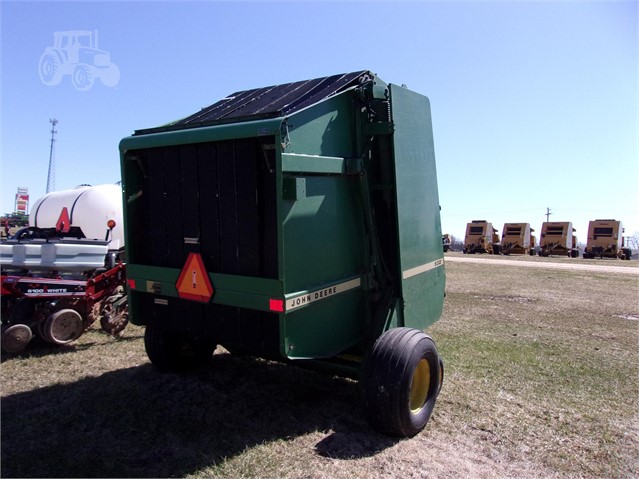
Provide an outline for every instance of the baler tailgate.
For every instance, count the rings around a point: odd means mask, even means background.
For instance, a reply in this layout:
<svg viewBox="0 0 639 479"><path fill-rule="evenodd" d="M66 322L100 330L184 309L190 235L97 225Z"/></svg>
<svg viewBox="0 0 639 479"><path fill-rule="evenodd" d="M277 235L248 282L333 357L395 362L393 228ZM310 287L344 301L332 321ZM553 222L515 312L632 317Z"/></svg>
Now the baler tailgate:
<svg viewBox="0 0 639 479"><path fill-rule="evenodd" d="M402 279L402 294L406 305L404 313L404 326L422 328L436 321L441 316L441 310L433 305L441 305L444 292L443 267L443 255L441 245L441 234L433 235L433 231L441 231L436 171L430 114L430 106L428 98L396 85L390 85L392 119L395 127L394 144L398 226L400 275Z"/></svg>

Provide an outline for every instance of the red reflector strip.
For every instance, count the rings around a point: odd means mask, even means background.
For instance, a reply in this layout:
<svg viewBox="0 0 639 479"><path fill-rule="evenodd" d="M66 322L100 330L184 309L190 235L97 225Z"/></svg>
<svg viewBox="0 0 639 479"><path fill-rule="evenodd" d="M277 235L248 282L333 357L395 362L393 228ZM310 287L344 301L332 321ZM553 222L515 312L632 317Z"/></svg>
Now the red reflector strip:
<svg viewBox="0 0 639 479"><path fill-rule="evenodd" d="M270 299L269 302L269 307L271 311L276 312L284 312L284 301L280 299Z"/></svg>
<svg viewBox="0 0 639 479"><path fill-rule="evenodd" d="M135 279L127 279L127 281L129 288L133 290L136 289L136 284Z"/></svg>

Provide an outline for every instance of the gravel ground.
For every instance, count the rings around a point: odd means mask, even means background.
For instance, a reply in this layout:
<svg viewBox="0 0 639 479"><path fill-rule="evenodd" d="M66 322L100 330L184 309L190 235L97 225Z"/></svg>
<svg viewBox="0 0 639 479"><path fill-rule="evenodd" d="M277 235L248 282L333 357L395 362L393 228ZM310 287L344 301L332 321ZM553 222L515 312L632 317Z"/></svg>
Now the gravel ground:
<svg viewBox="0 0 639 479"><path fill-rule="evenodd" d="M602 264L588 264L541 262L529 261L514 261L510 259L498 259L483 257L453 256L445 255L445 261L454 262L479 263L496 264L514 266L518 266L538 268L576 270L611 273L630 274L639 275L639 264L631 266L617 266Z"/></svg>

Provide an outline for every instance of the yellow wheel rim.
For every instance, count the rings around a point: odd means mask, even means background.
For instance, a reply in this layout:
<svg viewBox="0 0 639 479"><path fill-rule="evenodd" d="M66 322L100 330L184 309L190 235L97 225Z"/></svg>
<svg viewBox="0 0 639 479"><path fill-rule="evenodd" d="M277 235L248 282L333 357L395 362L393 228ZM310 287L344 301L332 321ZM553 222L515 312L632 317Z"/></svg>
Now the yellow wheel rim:
<svg viewBox="0 0 639 479"><path fill-rule="evenodd" d="M418 413L425 404L430 386L430 368L426 359L421 359L417 365L413 374L411 385L409 402L410 400L410 408L412 413Z"/></svg>

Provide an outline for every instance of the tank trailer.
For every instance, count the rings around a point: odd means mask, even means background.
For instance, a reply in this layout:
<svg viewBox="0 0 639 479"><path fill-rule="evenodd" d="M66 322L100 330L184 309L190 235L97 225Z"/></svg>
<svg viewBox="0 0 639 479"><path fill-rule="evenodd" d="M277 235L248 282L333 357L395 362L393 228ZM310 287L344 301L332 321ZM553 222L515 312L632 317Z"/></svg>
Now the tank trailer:
<svg viewBox="0 0 639 479"><path fill-rule="evenodd" d="M123 330L129 320L125 287L124 245L121 188L116 185L102 185L94 187L84 186L72 190L49 193L35 202L29 220L29 226L19 230L11 237L0 242L1 319L2 323L1 342L3 351L17 353L23 350L35 336L55 345L65 345L79 338L94 321L99 320L103 330L115 336Z"/></svg>

